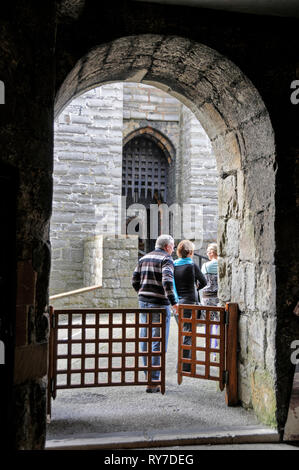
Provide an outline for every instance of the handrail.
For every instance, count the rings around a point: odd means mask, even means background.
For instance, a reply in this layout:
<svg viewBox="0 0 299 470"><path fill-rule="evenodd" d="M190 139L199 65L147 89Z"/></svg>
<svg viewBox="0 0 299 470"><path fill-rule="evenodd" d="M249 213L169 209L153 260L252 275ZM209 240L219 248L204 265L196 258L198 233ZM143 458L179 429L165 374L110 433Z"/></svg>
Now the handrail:
<svg viewBox="0 0 299 470"><path fill-rule="evenodd" d="M97 284L99 285L90 286L82 288L75 290L53 295L49 297L49 300L54 300L62 298L70 295L82 293L94 290L102 287L102 284Z"/></svg>
<svg viewBox="0 0 299 470"><path fill-rule="evenodd" d="M198 265L200 269L201 269L203 262L203 260L209 261L209 257L208 259L207 257L194 252L194 257L195 255L198 259Z"/></svg>

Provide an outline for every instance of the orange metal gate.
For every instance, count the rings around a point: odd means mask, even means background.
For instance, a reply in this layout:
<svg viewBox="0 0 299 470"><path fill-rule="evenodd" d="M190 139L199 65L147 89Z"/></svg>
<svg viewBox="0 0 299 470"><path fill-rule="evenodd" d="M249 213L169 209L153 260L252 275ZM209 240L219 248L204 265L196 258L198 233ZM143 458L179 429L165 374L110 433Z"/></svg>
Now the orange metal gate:
<svg viewBox="0 0 299 470"><path fill-rule="evenodd" d="M229 407L238 404L237 375L237 329L238 307L236 303L227 303L225 307L213 307L194 305L180 305L178 311L178 384L181 384L183 376L216 381L219 383L219 387L221 391L226 389L226 402Z"/></svg>
<svg viewBox="0 0 299 470"><path fill-rule="evenodd" d="M112 386L147 385L161 385L161 394L165 394L165 329L166 321L164 308L148 309L81 309L55 310L50 306L49 368L48 373L48 414L51 415L51 398L55 399L57 390L61 389ZM160 343L160 351L152 351L151 344L154 340ZM155 369L160 371L160 379L152 381L152 373ZM154 322L150 313L160 313L160 320ZM159 365L152 365L152 359L157 355ZM145 328L146 337L140 337L141 328ZM140 351L139 344L146 343L145 351ZM153 328L158 328L159 336L153 336ZM146 313L146 323L140 317L141 313ZM146 366L143 361L144 356L146 359Z"/></svg>

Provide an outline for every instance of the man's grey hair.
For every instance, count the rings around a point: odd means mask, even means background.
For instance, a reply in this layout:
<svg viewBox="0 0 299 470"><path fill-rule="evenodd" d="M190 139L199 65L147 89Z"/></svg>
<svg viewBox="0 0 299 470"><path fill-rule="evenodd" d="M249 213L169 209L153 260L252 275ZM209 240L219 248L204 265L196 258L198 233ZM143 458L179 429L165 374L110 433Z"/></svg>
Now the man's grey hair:
<svg viewBox="0 0 299 470"><path fill-rule="evenodd" d="M158 249L156 248L164 249L165 246L170 244L174 244L174 240L172 236L165 234L163 234L159 236L156 241L155 248Z"/></svg>

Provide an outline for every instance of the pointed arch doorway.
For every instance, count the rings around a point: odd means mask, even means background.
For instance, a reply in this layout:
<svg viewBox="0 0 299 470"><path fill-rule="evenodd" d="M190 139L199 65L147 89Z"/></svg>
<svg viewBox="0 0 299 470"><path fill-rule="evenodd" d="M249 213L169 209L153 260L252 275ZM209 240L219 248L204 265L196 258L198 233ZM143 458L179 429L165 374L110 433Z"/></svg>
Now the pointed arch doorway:
<svg viewBox="0 0 299 470"><path fill-rule="evenodd" d="M132 133L124 140L122 166L122 195L125 199L126 215L126 233L132 234L139 233L139 256L154 249L155 243L155 239L162 233L163 223L163 213L159 208L163 203L167 205L172 202L171 189L174 185L172 167L175 165L167 148L171 149L171 145L163 135L149 127L141 129ZM157 205L159 209L155 212L157 215L157 221L154 221L151 217L151 206ZM139 218L133 215L134 207L139 207ZM140 217L140 205L143 209L143 217ZM156 222L156 227L152 226Z"/></svg>

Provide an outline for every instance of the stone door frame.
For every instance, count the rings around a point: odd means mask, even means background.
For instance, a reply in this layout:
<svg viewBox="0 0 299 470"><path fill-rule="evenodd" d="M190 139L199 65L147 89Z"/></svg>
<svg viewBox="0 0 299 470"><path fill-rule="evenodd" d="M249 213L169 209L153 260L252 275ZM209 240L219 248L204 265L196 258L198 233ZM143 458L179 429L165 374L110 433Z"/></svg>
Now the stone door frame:
<svg viewBox="0 0 299 470"><path fill-rule="evenodd" d="M95 47L79 60L65 80L57 94L55 110L56 117L73 98L92 88L111 82L127 81L148 84L161 89L180 100L195 114L210 138L216 159L219 176L219 223L218 228L219 264L219 295L221 302L237 302L240 310L239 331L240 342L239 365L239 380L240 399L244 406L252 406L260 420L267 424L276 425L276 368L275 364L276 348L275 340L276 328L276 285L274 252L275 248L274 224L275 212L275 146L274 135L268 112L262 99L255 87L236 65L216 51L206 46L182 37L145 34L120 38L108 43Z"/></svg>

